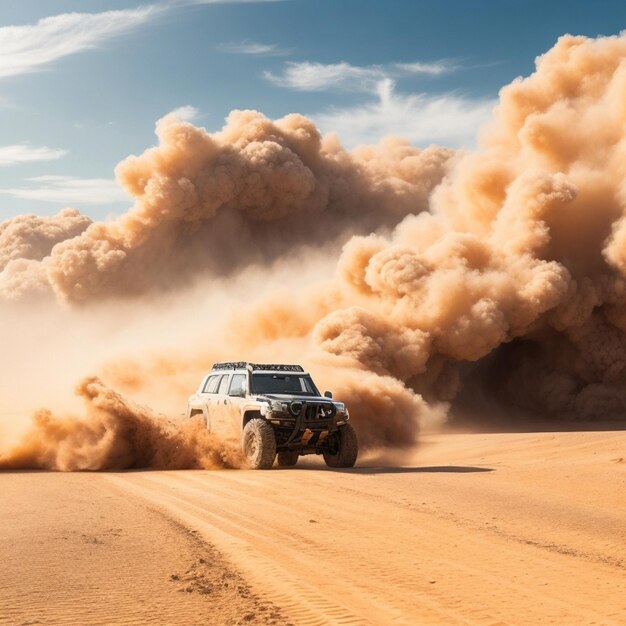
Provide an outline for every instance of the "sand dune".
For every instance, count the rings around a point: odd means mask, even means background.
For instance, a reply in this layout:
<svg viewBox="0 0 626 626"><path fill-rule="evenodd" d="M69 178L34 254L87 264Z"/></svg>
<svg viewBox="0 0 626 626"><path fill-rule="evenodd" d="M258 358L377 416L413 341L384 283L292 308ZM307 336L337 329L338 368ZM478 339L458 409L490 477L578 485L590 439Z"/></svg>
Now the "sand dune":
<svg viewBox="0 0 626 626"><path fill-rule="evenodd" d="M407 467L372 466L341 472L310 463L294 469L251 472L241 470L145 472L93 474L1 473L3 513L1 521L0 624L62 623L109 624L159 623L180 624L292 623L297 624L625 624L626 609L626 432L547 433L427 435Z"/></svg>

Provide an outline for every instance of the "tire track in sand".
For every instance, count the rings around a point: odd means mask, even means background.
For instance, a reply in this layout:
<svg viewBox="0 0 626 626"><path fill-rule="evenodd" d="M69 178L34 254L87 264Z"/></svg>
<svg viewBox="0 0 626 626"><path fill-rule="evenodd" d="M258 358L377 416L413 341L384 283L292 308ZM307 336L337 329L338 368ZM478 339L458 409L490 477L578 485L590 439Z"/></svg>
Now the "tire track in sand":
<svg viewBox="0 0 626 626"><path fill-rule="evenodd" d="M492 533L459 517L444 519L440 512L399 505L398 496L414 497L428 480L424 476L395 474L377 477L347 472L277 470L266 472L159 472L110 475L110 479L198 531L225 552L256 589L281 607L287 618L298 624L451 624L530 624L554 622L573 624L623 624L626 601L619 599L620 573L600 564L582 563L572 554L557 554ZM465 475L438 477L438 481L471 481L475 489L481 480L493 486L487 475Z"/></svg>

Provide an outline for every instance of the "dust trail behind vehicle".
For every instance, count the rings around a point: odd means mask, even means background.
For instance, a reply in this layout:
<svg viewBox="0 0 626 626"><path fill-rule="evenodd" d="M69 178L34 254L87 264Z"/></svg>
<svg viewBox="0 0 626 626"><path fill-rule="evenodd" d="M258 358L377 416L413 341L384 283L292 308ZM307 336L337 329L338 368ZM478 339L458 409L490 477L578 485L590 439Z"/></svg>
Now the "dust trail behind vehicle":
<svg viewBox="0 0 626 626"><path fill-rule="evenodd" d="M119 164L117 177L135 200L128 212L112 220L90 224L70 211L53 218L62 241L49 233L51 224L37 219L9 221L1 228L16 235L4 239L0 280L4 315L31 313L37 327L48 328L51 321L79 320L85 330L78 353L51 352L42 379L64 381L40 406L67 404L66 372L101 375L114 388L171 416L179 413L190 390L215 359L300 362L349 404L360 438L366 446L410 447L416 443L420 422L470 409L478 396L507 415L512 407L552 419L623 419L626 409L626 193L625 189L626 113L622 97L626 87L626 36L589 38L566 35L537 61L536 72L503 88L492 121L481 134L479 150L461 153L436 147L417 149L395 138L348 153L334 136L321 137L311 120L295 114L273 122L253 111L233 112L221 132L211 133L168 115L157 123L158 145ZM9 389L25 387L14 372L18 360L37 360L38 346L27 338L0 364ZM3 325L3 342L11 344L15 326ZM144 336L138 342L126 331L130 327ZM59 347L48 336L38 342Z"/></svg>
<svg viewBox="0 0 626 626"><path fill-rule="evenodd" d="M81 382L76 391L85 402L85 412L80 418L54 415L49 411L42 410L35 414L32 426L21 438L20 442L9 451L0 454L0 469L34 468L65 471L86 470L104 470L134 468L158 468L162 469L239 467L242 459L238 448L227 445L208 432L202 420L190 420L178 425L156 415L148 408L135 405L107 387L98 378L88 378Z"/></svg>

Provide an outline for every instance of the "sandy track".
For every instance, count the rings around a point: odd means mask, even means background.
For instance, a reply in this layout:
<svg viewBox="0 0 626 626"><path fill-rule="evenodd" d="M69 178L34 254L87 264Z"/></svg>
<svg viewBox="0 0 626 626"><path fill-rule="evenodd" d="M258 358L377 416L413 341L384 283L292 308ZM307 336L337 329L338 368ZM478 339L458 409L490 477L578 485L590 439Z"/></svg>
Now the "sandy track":
<svg viewBox="0 0 626 626"><path fill-rule="evenodd" d="M269 625L285 624L285 620L275 608L255 596L240 575L210 546L196 537L194 532L150 507L143 500L131 499L102 474L59 474L40 472L0 472L0 624L13 626L38 624L83 626L124 624L211 625L250 623Z"/></svg>
<svg viewBox="0 0 626 626"><path fill-rule="evenodd" d="M167 615L177 615L180 623L234 623L246 616L255 624L271 615L270 601L281 607L280 624L626 624L626 432L480 435L441 435L425 437L410 468L366 467L349 471L329 471L319 466L262 472L230 471L135 472L93 475L25 474L0 475L2 484L19 490L43 480L37 505L11 494L12 514L31 523L39 510L48 510L43 489L59 504L44 528L71 521L77 538L67 555L83 575L88 569L108 595L91 597L92 602L111 607L108 598L134 596L111 623L140 623L156 613L167 624ZM191 531L219 549L264 601L248 597L180 593L169 576L198 562L199 546L190 540ZM22 568L22 580L0 575L0 608L15 605L38 578ZM80 583L60 594L55 615L61 617L80 596ZM105 527L120 528L127 534L126 549L96 531L100 514ZM213 553L209 575L215 581L230 566ZM24 549L34 559L38 549L32 539L8 550L13 555ZM82 526L104 543L93 546L79 538ZM20 531L5 537L12 524L3 519L2 540L20 542ZM119 586L109 582L110 562L118 563ZM158 613L146 611L146 599L160 601ZM143 557L130 545L144 536ZM92 559L101 551L106 560L85 561L85 545ZM51 558L37 576L50 576ZM54 580L68 572L51 572ZM113 525L112 510L121 517ZM30 597L32 607L42 603Z"/></svg>
<svg viewBox="0 0 626 626"><path fill-rule="evenodd" d="M256 589L283 608L286 617L297 624L539 624L626 624L626 462L619 460L626 450L626 433L549 433L530 435L448 435L428 438L416 458L420 464L412 468L365 468L344 472L315 468L248 472L159 472L110 476L115 483L147 500L201 534L222 549Z"/></svg>

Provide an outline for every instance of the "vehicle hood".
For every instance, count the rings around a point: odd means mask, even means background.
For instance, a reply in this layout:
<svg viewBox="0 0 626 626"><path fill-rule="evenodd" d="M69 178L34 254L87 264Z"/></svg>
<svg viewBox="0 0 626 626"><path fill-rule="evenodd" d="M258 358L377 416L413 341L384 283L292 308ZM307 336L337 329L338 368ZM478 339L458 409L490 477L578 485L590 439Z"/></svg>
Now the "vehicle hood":
<svg viewBox="0 0 626 626"><path fill-rule="evenodd" d="M333 403L333 400L323 396L294 395L292 394L256 394L258 398L286 402L298 401L303 402L320 402Z"/></svg>

